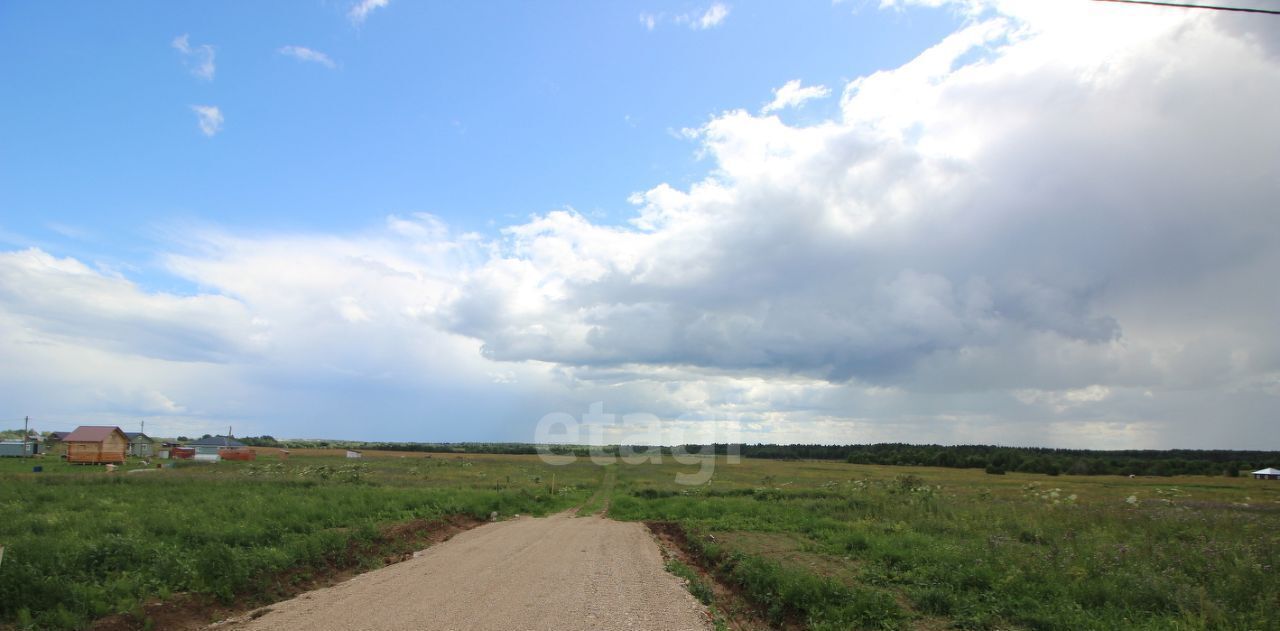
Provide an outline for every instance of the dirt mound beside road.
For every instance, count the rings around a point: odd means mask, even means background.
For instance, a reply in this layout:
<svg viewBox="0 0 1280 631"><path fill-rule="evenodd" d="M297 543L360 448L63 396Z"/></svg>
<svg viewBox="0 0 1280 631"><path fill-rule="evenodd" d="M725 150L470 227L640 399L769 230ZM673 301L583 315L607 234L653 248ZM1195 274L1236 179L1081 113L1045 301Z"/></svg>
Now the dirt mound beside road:
<svg viewBox="0 0 1280 631"><path fill-rule="evenodd" d="M215 625L219 629L268 630L400 630L510 630L514 629L703 631L712 628L705 608L683 587L679 579L665 572L659 550L642 524L618 522L597 517L578 518L563 514L542 519L524 518L482 526L426 550L417 558L364 574L336 586L307 593L246 616Z"/></svg>

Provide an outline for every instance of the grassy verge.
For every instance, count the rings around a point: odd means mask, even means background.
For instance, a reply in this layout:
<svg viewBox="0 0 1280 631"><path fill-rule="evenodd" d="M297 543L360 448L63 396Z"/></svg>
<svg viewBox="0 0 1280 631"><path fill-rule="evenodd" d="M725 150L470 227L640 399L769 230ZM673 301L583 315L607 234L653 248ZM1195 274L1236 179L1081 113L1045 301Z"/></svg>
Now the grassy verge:
<svg viewBox="0 0 1280 631"><path fill-rule="evenodd" d="M905 614L886 593L854 587L800 568L790 567L762 556L733 551L715 542L715 537L687 530L676 522L649 522L649 528L671 540L703 570L720 583L720 599L716 598L716 587L682 560L668 561L668 571L686 580L690 591L705 604L733 607L738 599L755 607L752 617L735 616L735 622L745 628L753 628L752 622L761 621L769 628L849 629L854 628L894 628Z"/></svg>
<svg viewBox="0 0 1280 631"><path fill-rule="evenodd" d="M1273 526L1280 521L1280 485L1222 478L1131 479L1115 477L1075 478L1016 474L989 476L976 472L804 462L782 463L745 460L741 465L719 465L711 484L685 488L673 483L675 466L621 467L610 515L616 518L677 523L687 534L688 543L719 579L739 590L776 625L812 628L1271 629L1280 619L1279 539Z"/></svg>
<svg viewBox="0 0 1280 631"><path fill-rule="evenodd" d="M264 576L237 592L231 600L204 593L179 593L163 600L158 599L143 603L129 612L113 614L93 622L90 628L96 631L130 631L138 629L204 629L210 622L248 613L256 617L270 608L251 611L261 606L287 599L307 591L336 584L355 574L412 558L416 551L448 539L457 533L488 522L470 516L455 516L436 520L421 519L379 527L378 534L368 539L357 538L349 541L345 550L332 552L318 564L292 566Z"/></svg>
<svg viewBox="0 0 1280 631"><path fill-rule="evenodd" d="M688 590L701 602L705 605L712 605L714 601L714 593L709 583L700 576L689 566L682 561L675 559L669 559L665 565L667 571L685 580Z"/></svg>
<svg viewBox="0 0 1280 631"><path fill-rule="evenodd" d="M582 517L600 515L607 511L616 482L617 472L617 465L600 466L600 480L599 485L595 492L577 511L577 515Z"/></svg>
<svg viewBox="0 0 1280 631"><path fill-rule="evenodd" d="M568 509L588 498L600 478L598 469L588 466L557 467L557 492L550 490L550 469L535 458L509 456L459 458L386 458L354 464L331 458L295 459L287 463L225 463L187 466L145 474L107 473L96 467L63 468L55 464L45 473L0 473L0 545L7 547L0 571L0 623L25 628L79 628L96 619L115 614L143 614L146 603L167 600L180 593L197 594L225 602L279 593L283 580L297 581L338 568L369 568L381 566L403 540L386 537L389 525L444 519L458 514L484 520L490 512L540 514Z"/></svg>

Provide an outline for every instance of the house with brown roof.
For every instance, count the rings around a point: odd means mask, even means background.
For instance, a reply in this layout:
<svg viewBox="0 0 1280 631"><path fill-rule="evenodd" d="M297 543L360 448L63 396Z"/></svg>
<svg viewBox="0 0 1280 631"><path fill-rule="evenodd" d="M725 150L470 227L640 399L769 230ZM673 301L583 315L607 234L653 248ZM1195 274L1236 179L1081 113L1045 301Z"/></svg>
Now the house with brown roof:
<svg viewBox="0 0 1280 631"><path fill-rule="evenodd" d="M63 438L62 442L66 447L66 461L74 463L88 463L92 464L113 463L119 464L124 463L130 440L120 428L112 426L81 426Z"/></svg>

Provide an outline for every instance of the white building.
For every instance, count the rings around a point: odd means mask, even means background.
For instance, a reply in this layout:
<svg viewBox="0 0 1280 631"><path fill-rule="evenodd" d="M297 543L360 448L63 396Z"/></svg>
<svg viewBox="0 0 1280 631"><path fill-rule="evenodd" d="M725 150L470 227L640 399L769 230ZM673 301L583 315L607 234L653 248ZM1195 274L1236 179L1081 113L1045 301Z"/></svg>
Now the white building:
<svg viewBox="0 0 1280 631"><path fill-rule="evenodd" d="M1253 477L1256 479L1280 480L1280 470L1273 468L1267 468L1252 472Z"/></svg>

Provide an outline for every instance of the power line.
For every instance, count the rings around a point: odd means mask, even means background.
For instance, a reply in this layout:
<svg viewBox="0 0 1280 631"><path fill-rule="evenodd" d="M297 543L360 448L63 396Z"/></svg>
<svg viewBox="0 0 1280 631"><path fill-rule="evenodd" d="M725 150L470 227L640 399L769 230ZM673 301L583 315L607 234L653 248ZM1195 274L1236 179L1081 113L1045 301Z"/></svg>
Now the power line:
<svg viewBox="0 0 1280 631"><path fill-rule="evenodd" d="M1237 7L1206 5L1184 3L1166 2L1154 0L1094 0L1100 2L1110 2L1124 4L1135 4L1185 8L1193 8L1224 11L1235 12L1280 15L1280 10Z"/></svg>

